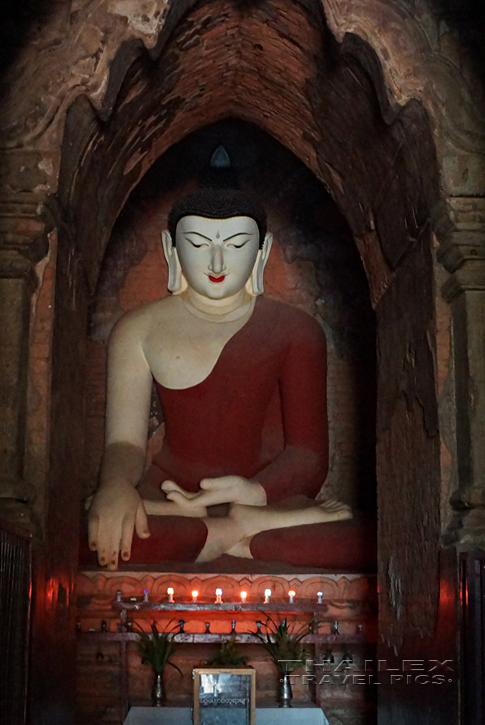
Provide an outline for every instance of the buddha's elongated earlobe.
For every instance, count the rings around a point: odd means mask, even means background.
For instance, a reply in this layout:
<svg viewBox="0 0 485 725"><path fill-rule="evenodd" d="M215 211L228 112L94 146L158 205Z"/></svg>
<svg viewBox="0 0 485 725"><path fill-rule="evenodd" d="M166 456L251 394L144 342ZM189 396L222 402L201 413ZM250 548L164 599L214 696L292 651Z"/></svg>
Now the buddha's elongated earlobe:
<svg viewBox="0 0 485 725"><path fill-rule="evenodd" d="M252 296L257 296L263 294L264 290L264 283L263 279L264 275L264 271L270 252L273 240L273 234L267 233L262 247L258 252L255 263L253 267L252 273L246 285L246 291Z"/></svg>
<svg viewBox="0 0 485 725"><path fill-rule="evenodd" d="M172 239L170 233L167 231L162 231L162 245L165 257L168 267L168 290L174 294L180 294L188 287L187 282L182 272L182 271L176 248L172 243Z"/></svg>

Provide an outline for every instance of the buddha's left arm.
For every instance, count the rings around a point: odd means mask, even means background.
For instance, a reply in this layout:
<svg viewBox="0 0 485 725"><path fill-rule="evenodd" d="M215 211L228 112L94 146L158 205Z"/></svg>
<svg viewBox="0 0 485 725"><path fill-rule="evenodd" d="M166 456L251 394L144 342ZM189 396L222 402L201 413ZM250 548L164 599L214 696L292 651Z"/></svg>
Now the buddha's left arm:
<svg viewBox="0 0 485 725"><path fill-rule="evenodd" d="M265 489L268 505L298 494L313 498L317 495L326 477L328 470L327 372L327 358L325 336L318 322L309 315L301 314L291 334L291 339L280 376L280 390L285 441L285 448L275 459L253 478Z"/></svg>

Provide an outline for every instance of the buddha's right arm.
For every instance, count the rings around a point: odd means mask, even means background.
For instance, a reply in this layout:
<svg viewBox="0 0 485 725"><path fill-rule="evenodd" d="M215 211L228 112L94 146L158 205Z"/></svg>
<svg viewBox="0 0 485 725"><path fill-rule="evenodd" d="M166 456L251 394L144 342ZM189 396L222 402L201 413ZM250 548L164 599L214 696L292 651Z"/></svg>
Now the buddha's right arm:
<svg viewBox="0 0 485 725"><path fill-rule="evenodd" d="M100 488L115 487L121 486L127 484L132 487L136 486L142 475L144 467L145 457L145 451L140 447L129 442L123 441L109 443L105 449L102 461L100 475Z"/></svg>
<svg viewBox="0 0 485 725"><path fill-rule="evenodd" d="M89 513L89 537L91 549L97 550L99 564L108 564L108 568L116 568L120 551L123 559L129 559L134 528L140 537L144 538L149 535L145 511L136 487L144 468L148 421L152 381L151 374L143 352L142 333L135 317L129 316L118 323L110 339L108 362L108 384L106 426L106 447L102 462L99 487L93 499Z"/></svg>

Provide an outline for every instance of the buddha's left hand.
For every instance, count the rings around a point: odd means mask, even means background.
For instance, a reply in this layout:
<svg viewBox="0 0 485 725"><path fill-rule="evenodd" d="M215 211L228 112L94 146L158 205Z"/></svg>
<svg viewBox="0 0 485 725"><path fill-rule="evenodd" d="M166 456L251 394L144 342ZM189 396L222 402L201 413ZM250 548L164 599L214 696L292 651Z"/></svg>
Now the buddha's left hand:
<svg viewBox="0 0 485 725"><path fill-rule="evenodd" d="M168 499L183 507L206 507L226 503L235 503L256 506L264 506L267 502L266 493L263 487L258 483L239 476L225 476L217 478L206 478L201 480L200 485L201 491L195 495L187 492L172 481L167 481L162 484L162 488L166 494Z"/></svg>

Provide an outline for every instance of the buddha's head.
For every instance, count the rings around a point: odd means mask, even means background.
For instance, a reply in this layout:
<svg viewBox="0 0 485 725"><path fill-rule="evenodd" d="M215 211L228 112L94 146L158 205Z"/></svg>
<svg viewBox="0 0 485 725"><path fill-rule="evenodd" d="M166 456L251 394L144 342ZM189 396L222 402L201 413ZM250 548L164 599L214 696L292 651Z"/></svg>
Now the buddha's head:
<svg viewBox="0 0 485 725"><path fill-rule="evenodd" d="M182 292L189 287L202 296L215 300L229 298L244 289L253 296L263 293L263 273L271 246L273 236L267 233L265 211L256 200L241 191L225 189L203 189L183 198L175 204L168 217L168 230L162 233L163 248L169 269L168 289L176 294Z"/></svg>

